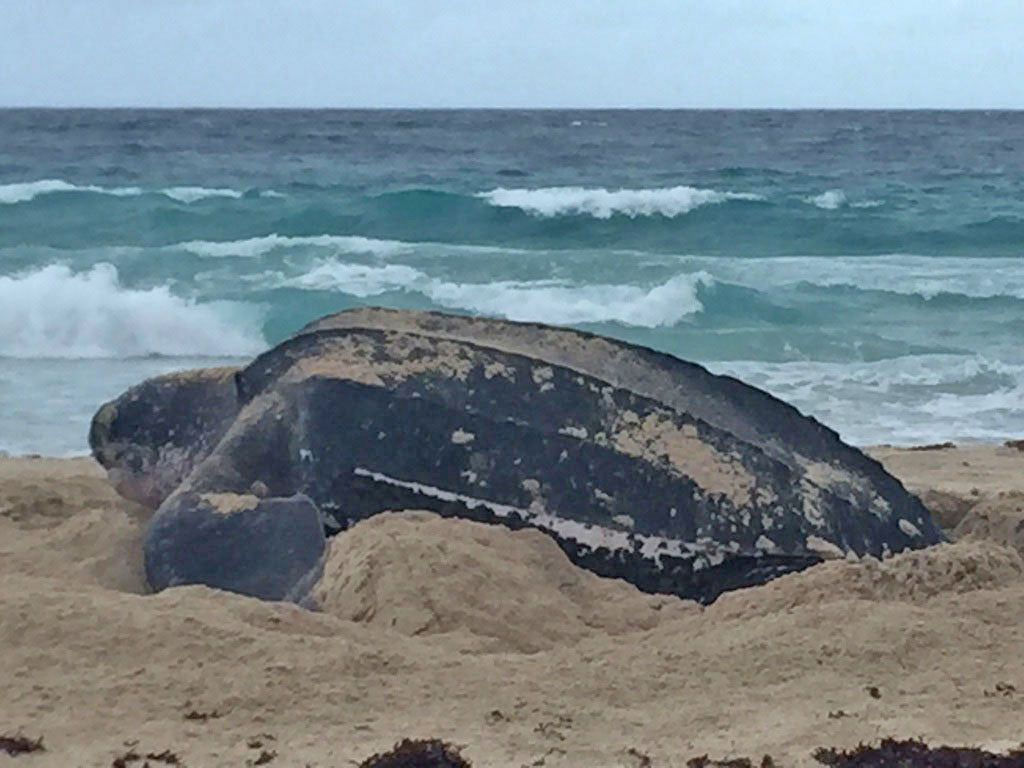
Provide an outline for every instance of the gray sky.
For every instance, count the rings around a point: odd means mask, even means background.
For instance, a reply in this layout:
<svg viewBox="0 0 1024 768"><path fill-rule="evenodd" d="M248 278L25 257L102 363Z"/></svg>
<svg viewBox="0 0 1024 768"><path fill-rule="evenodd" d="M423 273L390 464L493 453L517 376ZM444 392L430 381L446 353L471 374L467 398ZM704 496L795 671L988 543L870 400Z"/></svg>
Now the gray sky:
<svg viewBox="0 0 1024 768"><path fill-rule="evenodd" d="M0 105L85 106L452 106L619 107L1024 107L1024 0L0 0Z"/></svg>

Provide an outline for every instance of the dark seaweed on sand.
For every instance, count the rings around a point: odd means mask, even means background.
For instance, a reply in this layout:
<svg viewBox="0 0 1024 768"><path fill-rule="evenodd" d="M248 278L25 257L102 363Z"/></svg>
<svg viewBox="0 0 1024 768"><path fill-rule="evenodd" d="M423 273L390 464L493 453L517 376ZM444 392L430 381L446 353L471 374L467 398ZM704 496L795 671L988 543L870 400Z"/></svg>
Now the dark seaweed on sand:
<svg viewBox="0 0 1024 768"><path fill-rule="evenodd" d="M210 719L216 719L221 717L221 713L216 710L210 712L206 712L194 710L191 710L184 715L184 719L192 721L206 722Z"/></svg>
<svg viewBox="0 0 1024 768"><path fill-rule="evenodd" d="M1005 755L997 755L977 748L941 746L932 748L920 740L898 740L886 738L877 747L862 744L855 748L844 751L833 748L820 748L813 753L813 757L820 763L831 768L1024 768L1024 744ZM757 768L758 764L747 758L710 759L707 754L687 760L687 768ZM775 768L779 765L766 754L760 762L760 768Z"/></svg>
<svg viewBox="0 0 1024 768"><path fill-rule="evenodd" d="M817 761L832 768L1024 768L1024 748L1014 750L1006 755L998 755L975 748L942 746L932 748L918 740L905 740L883 739L878 747L873 747L862 744L848 751L822 748L815 751L814 756Z"/></svg>
<svg viewBox="0 0 1024 768"><path fill-rule="evenodd" d="M777 768L773 760L769 755L764 755L760 763L756 764L747 758L729 758L722 760L712 760L706 755L690 758L687 762L688 768L755 768L759 765L762 768Z"/></svg>
<svg viewBox="0 0 1024 768"><path fill-rule="evenodd" d="M42 736L34 740L20 734L13 736L4 735L0 736L0 751L3 751L12 756L16 756L21 754L45 751Z"/></svg>
<svg viewBox="0 0 1024 768"><path fill-rule="evenodd" d="M150 761L163 763L174 766L184 766L178 755L169 750L165 750L159 753L151 752L144 754L140 754L133 749L130 750L115 758L112 763L112 768L128 768L131 763L144 760L144 766L148 766Z"/></svg>
<svg viewBox="0 0 1024 768"><path fill-rule="evenodd" d="M424 740L403 739L390 751L373 755L359 764L359 768L471 768L471 763L462 757L457 748L438 739Z"/></svg>

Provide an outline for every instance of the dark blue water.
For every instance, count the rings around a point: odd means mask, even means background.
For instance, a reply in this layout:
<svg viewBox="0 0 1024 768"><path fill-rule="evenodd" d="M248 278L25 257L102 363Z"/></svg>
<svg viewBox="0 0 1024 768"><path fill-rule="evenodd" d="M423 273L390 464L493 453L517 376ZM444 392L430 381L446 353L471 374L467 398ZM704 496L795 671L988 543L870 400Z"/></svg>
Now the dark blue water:
<svg viewBox="0 0 1024 768"><path fill-rule="evenodd" d="M1004 439L1024 432L1024 112L576 111L270 111L0 110L0 450L62 453L84 450L85 424L97 402L137 378L172 367L247 356L323 313L362 304L449 309L576 325L653 346L745 378L780 395L860 443Z"/></svg>

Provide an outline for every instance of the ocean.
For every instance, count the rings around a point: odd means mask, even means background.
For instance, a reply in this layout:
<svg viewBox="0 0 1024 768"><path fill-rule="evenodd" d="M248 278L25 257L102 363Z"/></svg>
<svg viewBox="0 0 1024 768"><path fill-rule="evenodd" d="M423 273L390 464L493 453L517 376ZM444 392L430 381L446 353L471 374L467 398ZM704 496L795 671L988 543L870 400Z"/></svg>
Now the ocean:
<svg viewBox="0 0 1024 768"><path fill-rule="evenodd" d="M477 313L570 325L663 350L766 389L830 426L853 444L999 441L1024 434L1024 112L840 111L714 111L0 110L0 451L65 456L87 452L87 424L98 404L145 377L177 368L241 362L324 313L369 304Z"/></svg>

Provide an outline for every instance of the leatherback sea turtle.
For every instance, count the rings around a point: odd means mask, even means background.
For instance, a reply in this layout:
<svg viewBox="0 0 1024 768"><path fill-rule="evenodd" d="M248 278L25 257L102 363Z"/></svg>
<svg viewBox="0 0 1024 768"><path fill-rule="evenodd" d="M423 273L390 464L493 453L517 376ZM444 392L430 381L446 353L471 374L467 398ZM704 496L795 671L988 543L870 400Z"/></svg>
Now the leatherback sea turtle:
<svg viewBox="0 0 1024 768"><path fill-rule="evenodd" d="M582 331L478 317L367 308L333 314L313 322L242 369L216 368L166 375L147 380L98 410L89 433L93 452L120 494L157 508L145 540L146 575L155 589L197 582L264 598L302 600L319 573L326 536L380 511L413 508L519 528L533 526L551 535L574 562L604 576L624 578L643 590L711 601L725 590L752 585L845 553L879 555L943 541L926 508L875 461L842 442L836 433L765 392L672 356Z"/></svg>

